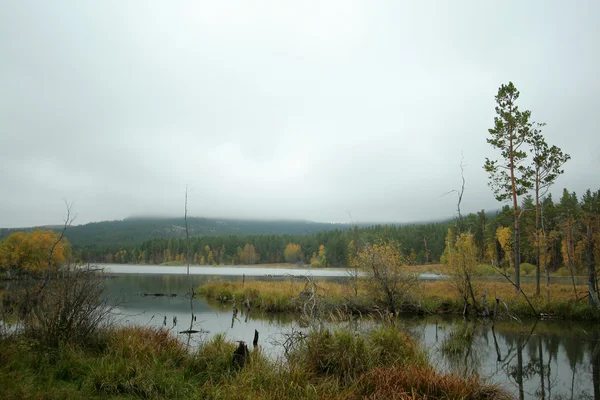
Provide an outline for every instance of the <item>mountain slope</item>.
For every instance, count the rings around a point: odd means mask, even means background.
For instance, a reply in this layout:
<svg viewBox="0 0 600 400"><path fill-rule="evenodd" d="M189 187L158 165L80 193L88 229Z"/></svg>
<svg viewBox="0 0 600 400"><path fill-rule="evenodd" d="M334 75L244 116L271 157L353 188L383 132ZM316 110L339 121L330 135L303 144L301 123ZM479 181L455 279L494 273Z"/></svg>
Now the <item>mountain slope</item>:
<svg viewBox="0 0 600 400"><path fill-rule="evenodd" d="M71 226L66 233L67 239L76 247L108 247L137 245L154 238L185 238L185 223L183 218L154 218L129 218L122 220L96 222L83 225ZM279 234L306 235L328 230L350 228L351 224L339 224L321 223L306 221L280 220L267 221L263 220L217 219L189 217L188 222L190 236L209 236L267 234ZM7 236L16 231L28 231L36 228L27 228L25 229L0 229L0 239ZM41 227L41 228L59 230L63 227Z"/></svg>

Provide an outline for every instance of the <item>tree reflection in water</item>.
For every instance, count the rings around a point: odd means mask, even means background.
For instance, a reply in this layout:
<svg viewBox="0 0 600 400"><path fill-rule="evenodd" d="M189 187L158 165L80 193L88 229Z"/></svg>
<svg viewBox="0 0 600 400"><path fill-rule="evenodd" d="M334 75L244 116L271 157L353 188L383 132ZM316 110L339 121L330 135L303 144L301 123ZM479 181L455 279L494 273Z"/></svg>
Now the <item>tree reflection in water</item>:
<svg viewBox="0 0 600 400"><path fill-rule="evenodd" d="M593 325L566 323L559 321L532 321L521 324L510 322L496 322L495 326L477 321L450 324L440 329L436 320L435 330L436 344L432 337L431 344L424 338L425 344L430 346L432 359L443 360L441 368L467 375L474 372L497 383L512 391L518 399L554 399L558 398L573 399L583 398L592 399L600 399L600 327Z"/></svg>

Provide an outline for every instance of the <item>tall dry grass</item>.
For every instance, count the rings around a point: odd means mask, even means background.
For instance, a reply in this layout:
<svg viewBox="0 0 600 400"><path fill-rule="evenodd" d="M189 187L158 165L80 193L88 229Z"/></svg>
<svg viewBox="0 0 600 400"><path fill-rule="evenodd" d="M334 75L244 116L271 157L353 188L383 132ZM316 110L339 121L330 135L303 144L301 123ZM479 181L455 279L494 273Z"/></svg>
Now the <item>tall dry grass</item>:
<svg viewBox="0 0 600 400"><path fill-rule="evenodd" d="M440 374L429 367L417 366L409 366L407 367L391 367L374 369L361 377L349 390L344 399L349 400L359 399L382 400L392 399L399 400L425 399L430 400L452 399L475 400L496 400L513 399L511 395L496 385L485 384L476 374L463 378L456 374Z"/></svg>

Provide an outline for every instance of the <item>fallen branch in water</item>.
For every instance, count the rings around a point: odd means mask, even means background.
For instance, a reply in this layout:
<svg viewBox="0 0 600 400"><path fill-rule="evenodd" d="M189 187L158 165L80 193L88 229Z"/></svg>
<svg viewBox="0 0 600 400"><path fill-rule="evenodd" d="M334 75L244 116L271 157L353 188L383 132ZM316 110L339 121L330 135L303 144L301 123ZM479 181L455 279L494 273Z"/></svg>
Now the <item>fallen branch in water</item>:
<svg viewBox="0 0 600 400"><path fill-rule="evenodd" d="M158 293L160 292L154 293L141 292L137 293L137 295L145 297L145 296L162 297L177 297L177 294L175 293Z"/></svg>
<svg viewBox="0 0 600 400"><path fill-rule="evenodd" d="M178 332L180 334L187 334L204 333L209 333L209 331L201 330L197 330L190 329L186 330Z"/></svg>

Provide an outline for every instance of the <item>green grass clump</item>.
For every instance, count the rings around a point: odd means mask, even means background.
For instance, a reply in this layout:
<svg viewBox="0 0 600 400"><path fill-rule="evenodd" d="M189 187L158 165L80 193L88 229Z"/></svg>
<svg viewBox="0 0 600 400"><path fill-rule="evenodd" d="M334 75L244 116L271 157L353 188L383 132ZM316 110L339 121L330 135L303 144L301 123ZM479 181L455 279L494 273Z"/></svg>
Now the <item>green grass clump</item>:
<svg viewBox="0 0 600 400"><path fill-rule="evenodd" d="M535 265L528 263L521 263L520 266L520 275L523 276L533 276L535 275L536 267Z"/></svg>
<svg viewBox="0 0 600 400"><path fill-rule="evenodd" d="M303 287L302 285L296 283L292 284L288 283L272 282L248 282L244 285L239 282L215 282L201 286L197 292L202 296L208 299L230 304L235 301L237 306L241 308L245 299L249 300L251 307L269 312L291 312L298 311L300 303L299 297Z"/></svg>
<svg viewBox="0 0 600 400"><path fill-rule="evenodd" d="M460 355L470 348L473 342L475 335L475 324L464 324L458 326L451 330L449 334L443 340L441 348L442 352L448 355Z"/></svg>
<svg viewBox="0 0 600 400"><path fill-rule="evenodd" d="M188 356L182 343L172 336L167 330L135 327L111 331L109 347L98 356L91 359L93 365L85 383L90 392L97 395L120 396L131 396L148 398L157 397L163 397L168 398L186 394L181 384L183 378L172 372L177 370Z"/></svg>
<svg viewBox="0 0 600 400"><path fill-rule="evenodd" d="M332 332L328 330L311 332L305 340L299 343L290 356L290 360L293 364L301 366L315 376L334 377L344 382L352 381L367 371L377 367L407 365L426 365L426 355L418 346L414 340L405 334L391 327L384 327L363 335L358 335L348 331L336 331Z"/></svg>
<svg viewBox="0 0 600 400"><path fill-rule="evenodd" d="M194 377L202 383L210 382L214 383L221 382L229 377L235 372L232 362L232 355L236 347L233 343L227 341L224 335L218 334L200 347L197 352L187 359L185 365L185 376L190 377Z"/></svg>

